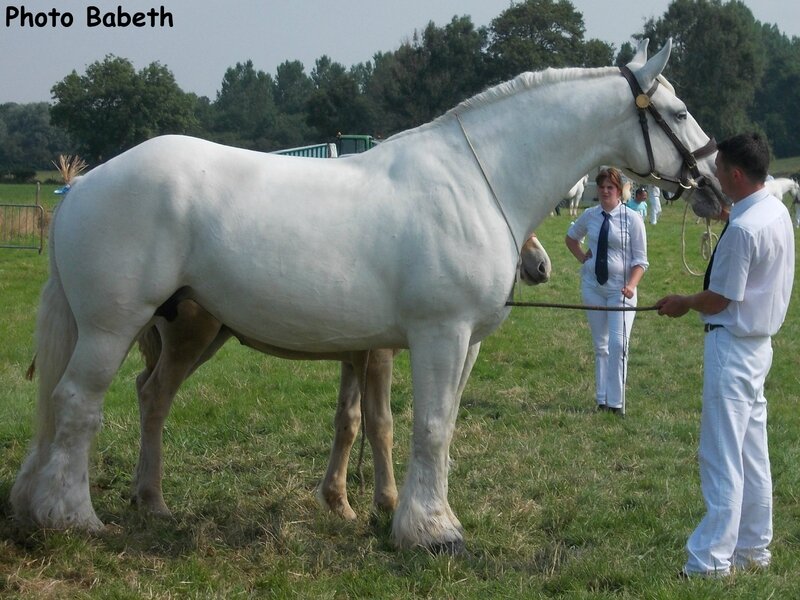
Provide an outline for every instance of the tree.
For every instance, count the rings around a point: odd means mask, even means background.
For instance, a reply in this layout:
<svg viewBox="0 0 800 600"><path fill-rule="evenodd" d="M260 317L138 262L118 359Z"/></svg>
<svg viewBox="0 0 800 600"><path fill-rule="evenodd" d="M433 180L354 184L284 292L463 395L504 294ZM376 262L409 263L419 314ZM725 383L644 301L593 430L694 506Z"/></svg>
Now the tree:
<svg viewBox="0 0 800 600"><path fill-rule="evenodd" d="M66 132L50 125L49 104L43 103L20 104L12 103L0 105L0 176L30 171L37 169L52 169L51 162L59 153L71 153L72 144Z"/></svg>
<svg viewBox="0 0 800 600"><path fill-rule="evenodd" d="M597 39L591 39L583 43L582 52L582 59L580 65L587 68L600 67L606 67L612 65L614 58L613 47L607 43Z"/></svg>
<svg viewBox="0 0 800 600"><path fill-rule="evenodd" d="M650 38L651 47L660 48L669 36L673 38L673 51L665 72L695 117L708 133L723 138L754 126L747 113L754 100L756 88L764 73L764 53L760 43L760 33L752 14L743 3L735 0L723 4L718 0L673 0L664 16L656 21L650 20L645 24L644 37Z"/></svg>
<svg viewBox="0 0 800 600"><path fill-rule="evenodd" d="M103 61L90 64L82 77L74 71L52 87L51 92L56 102L50 109L51 123L65 129L76 141L80 153L90 162L103 161L153 136L168 133L184 133L195 124L192 99L178 87L171 72L164 66L154 62L137 73L129 60L108 55Z"/></svg>
<svg viewBox="0 0 800 600"><path fill-rule="evenodd" d="M488 75L485 52L488 34L485 28L476 29L469 16L455 17L441 29L431 21L421 34L415 32L413 39L402 44L393 54L375 54L373 72L367 87L367 95L375 107L376 121L380 130L389 133L419 125L432 119L485 87Z"/></svg>
<svg viewBox="0 0 800 600"><path fill-rule="evenodd" d="M368 109L356 79L344 66L323 55L316 62L311 74L314 90L306 103L307 123L318 131L323 139L333 139L337 133L357 133L371 129Z"/></svg>
<svg viewBox="0 0 800 600"><path fill-rule="evenodd" d="M568 0L526 0L512 5L491 22L489 51L493 72L498 81L509 79L525 71L538 70L548 67L582 66L584 61L583 40L585 29L582 16Z"/></svg>
<svg viewBox="0 0 800 600"><path fill-rule="evenodd" d="M484 51L488 41L488 31L484 28L476 29L469 16L455 17L442 28L438 28L431 22L425 29L419 49L422 83L420 92L424 95L415 99L421 105L424 121L430 120L467 98L475 94L486 86L487 68Z"/></svg>
<svg viewBox="0 0 800 600"><path fill-rule="evenodd" d="M293 147L315 142L315 130L306 123L306 104L314 90L314 85L310 77L305 73L303 64L299 61L286 61L277 67L273 93L277 112L274 127L274 137L278 146L282 148Z"/></svg>
<svg viewBox="0 0 800 600"><path fill-rule="evenodd" d="M748 111L750 118L764 130L771 143L774 153L779 157L794 156L800 154L800 138L797 134L800 129L800 96L796 93L800 86L800 38L789 39L778 31L776 25L763 25L761 29L762 37L762 45L766 54L766 65L763 78L757 88L754 102Z"/></svg>
<svg viewBox="0 0 800 600"><path fill-rule="evenodd" d="M619 67L626 65L632 60L635 55L635 50L633 46L630 42L626 42L622 44L622 45L616 57L614 64Z"/></svg>
<svg viewBox="0 0 800 600"><path fill-rule="evenodd" d="M252 60L248 60L244 63L238 63L226 71L214 105L215 119L214 128L216 139L230 144L257 150L270 150L275 148L273 133L277 112L273 95L273 79L269 74L255 69Z"/></svg>

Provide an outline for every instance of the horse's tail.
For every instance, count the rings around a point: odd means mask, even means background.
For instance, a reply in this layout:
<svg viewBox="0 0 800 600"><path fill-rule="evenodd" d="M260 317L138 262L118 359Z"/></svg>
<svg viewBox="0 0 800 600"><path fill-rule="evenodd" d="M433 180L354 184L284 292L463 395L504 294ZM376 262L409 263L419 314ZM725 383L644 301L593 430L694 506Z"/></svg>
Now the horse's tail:
<svg viewBox="0 0 800 600"><path fill-rule="evenodd" d="M17 516L22 516L30 511L30 486L34 474L39 470L41 458L49 455L47 449L55 435L55 416L57 408L54 404L53 392L63 375L77 343L77 326L76 321L63 289L55 258L55 242L53 234L54 226L51 222L49 242L50 264L50 276L42 291L37 317L36 332L36 350L35 363L39 378L37 412L38 410L36 433L29 453L22 466L11 493L11 501Z"/></svg>

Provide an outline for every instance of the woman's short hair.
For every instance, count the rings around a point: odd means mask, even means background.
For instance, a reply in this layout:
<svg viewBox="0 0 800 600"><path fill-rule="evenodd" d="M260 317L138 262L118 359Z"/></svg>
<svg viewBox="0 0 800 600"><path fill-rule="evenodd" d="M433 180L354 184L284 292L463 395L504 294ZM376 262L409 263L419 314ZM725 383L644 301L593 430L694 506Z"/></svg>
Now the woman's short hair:
<svg viewBox="0 0 800 600"><path fill-rule="evenodd" d="M608 179L611 184L618 189L621 196L623 193L623 189L622 176L619 170L613 167L607 167L599 170L598 174L595 180L596 185L600 185L602 181Z"/></svg>

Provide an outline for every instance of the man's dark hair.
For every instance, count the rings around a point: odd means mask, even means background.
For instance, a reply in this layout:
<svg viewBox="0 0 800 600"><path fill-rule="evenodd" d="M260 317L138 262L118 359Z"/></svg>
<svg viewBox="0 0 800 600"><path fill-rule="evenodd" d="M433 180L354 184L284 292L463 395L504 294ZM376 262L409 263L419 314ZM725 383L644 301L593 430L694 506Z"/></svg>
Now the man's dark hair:
<svg viewBox="0 0 800 600"><path fill-rule="evenodd" d="M767 176L770 160L770 150L766 139L758 133L746 133L736 135L721 142L717 145L722 161L729 166L740 168L747 176L751 180L755 182L764 182Z"/></svg>

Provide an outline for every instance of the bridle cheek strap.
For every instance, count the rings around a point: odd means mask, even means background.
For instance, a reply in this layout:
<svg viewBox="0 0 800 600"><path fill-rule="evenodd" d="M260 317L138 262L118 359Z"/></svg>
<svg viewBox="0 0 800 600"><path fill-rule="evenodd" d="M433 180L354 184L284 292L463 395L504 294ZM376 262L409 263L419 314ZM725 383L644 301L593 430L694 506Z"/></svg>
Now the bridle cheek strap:
<svg viewBox="0 0 800 600"><path fill-rule="evenodd" d="M675 198L679 198L684 189L690 189L705 184L705 178L701 175L696 161L712 154L716 151L716 143L713 137L702 147L692 152L682 142L663 118L652 101L652 97L659 84L657 79L647 93L643 91L632 71L626 66L620 66L621 75L627 80L633 94L646 149L649 166L649 173L643 174L632 171L643 178L650 177L657 179L661 179L680 185ZM648 112L672 142L682 159L681 170L677 177L671 177L660 174L656 170L647 117Z"/></svg>

